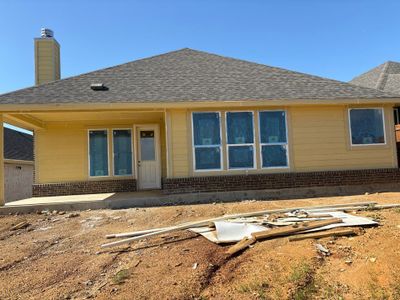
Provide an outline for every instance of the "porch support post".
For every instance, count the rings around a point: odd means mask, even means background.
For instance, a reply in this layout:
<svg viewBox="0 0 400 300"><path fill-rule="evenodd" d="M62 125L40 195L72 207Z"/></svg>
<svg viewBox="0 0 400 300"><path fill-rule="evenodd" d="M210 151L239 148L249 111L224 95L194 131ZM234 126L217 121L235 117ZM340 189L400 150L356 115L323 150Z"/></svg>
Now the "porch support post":
<svg viewBox="0 0 400 300"><path fill-rule="evenodd" d="M4 132L3 128L4 128L3 120L3 116L4 115L0 114L0 206L4 206L5 204L5 198L4 171L5 171L4 166Z"/></svg>

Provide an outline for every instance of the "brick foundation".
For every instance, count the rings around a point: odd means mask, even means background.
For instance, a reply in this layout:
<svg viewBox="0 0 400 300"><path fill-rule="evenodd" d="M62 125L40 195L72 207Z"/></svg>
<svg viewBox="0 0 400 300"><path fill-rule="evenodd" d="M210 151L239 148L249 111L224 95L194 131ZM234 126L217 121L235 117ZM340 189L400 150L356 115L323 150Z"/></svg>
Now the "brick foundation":
<svg viewBox="0 0 400 300"><path fill-rule="evenodd" d="M123 192L132 192L137 190L136 183L136 179L117 179L115 180L99 180L93 181L71 182L60 183L38 184L33 184L33 197L50 196L69 195L102 193Z"/></svg>
<svg viewBox="0 0 400 300"><path fill-rule="evenodd" d="M163 194L169 194L207 192L219 192L249 190L274 189L310 187L333 186L358 185L400 182L400 170L395 167L390 169L349 170L343 171L307 172L297 173L288 173L237 175L212 176L202 177L178 178L163 179Z"/></svg>

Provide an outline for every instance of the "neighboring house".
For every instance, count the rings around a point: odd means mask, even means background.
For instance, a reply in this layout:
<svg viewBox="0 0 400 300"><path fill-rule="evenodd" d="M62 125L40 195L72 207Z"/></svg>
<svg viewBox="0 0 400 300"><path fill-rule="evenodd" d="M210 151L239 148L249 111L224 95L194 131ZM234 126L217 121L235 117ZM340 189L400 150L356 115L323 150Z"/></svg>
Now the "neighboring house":
<svg viewBox="0 0 400 300"><path fill-rule="evenodd" d="M32 135L13 130L8 128L4 128L4 159L5 189L5 198L7 202L27 198L32 196L32 190L34 170L33 153L33 139Z"/></svg>
<svg viewBox="0 0 400 300"><path fill-rule="evenodd" d="M388 61L352 79L350 82L352 84L365 87L372 88L400 95L400 63L398 62Z"/></svg>
<svg viewBox="0 0 400 300"><path fill-rule="evenodd" d="M60 80L59 75L59 45L51 34L44 33L42 38L35 39L36 82L40 85L0 95L0 119L35 131L35 182L33 190L35 196L128 191L159 189L166 193L206 192L366 184L400 181L394 135L393 107L400 102L400 97L393 94L329 79L189 49L183 49Z"/></svg>
<svg viewBox="0 0 400 300"><path fill-rule="evenodd" d="M388 61L356 77L350 81L350 83L356 85L364 87L372 88L386 92L389 92L393 94L400 95L400 63L398 62ZM397 150L398 160L400 160L400 107L395 106L393 111L394 113L394 119L396 134Z"/></svg>
<svg viewBox="0 0 400 300"><path fill-rule="evenodd" d="M400 63L398 62L388 61L354 78L349 82L352 84L364 87L372 88L386 92L389 92L393 94L400 95ZM395 123L400 125L400 114L398 109L396 106L395 111Z"/></svg>

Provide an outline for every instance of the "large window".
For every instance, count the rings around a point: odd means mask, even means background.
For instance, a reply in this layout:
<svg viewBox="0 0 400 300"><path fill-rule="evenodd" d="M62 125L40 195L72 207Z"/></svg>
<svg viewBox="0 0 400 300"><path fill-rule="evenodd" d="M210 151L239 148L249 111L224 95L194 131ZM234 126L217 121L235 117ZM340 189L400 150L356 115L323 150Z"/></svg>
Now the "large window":
<svg viewBox="0 0 400 300"><path fill-rule="evenodd" d="M253 112L226 112L227 145L228 161L228 169L245 169L254 168L254 140L253 117Z"/></svg>
<svg viewBox="0 0 400 300"><path fill-rule="evenodd" d="M259 128L260 136L261 158L261 162L262 168L271 168L288 167L288 149L287 140L286 117L285 111L263 111L259 113Z"/></svg>
<svg viewBox="0 0 400 300"><path fill-rule="evenodd" d="M108 159L108 139L107 130L89 130L89 153L90 167L89 165L90 172L90 176L94 177L97 176L109 176Z"/></svg>
<svg viewBox="0 0 400 300"><path fill-rule="evenodd" d="M381 144L385 144L385 134L384 125L383 108L364 108L362 109L350 109L349 111L351 142L352 145L362 145Z"/></svg>
<svg viewBox="0 0 400 300"><path fill-rule="evenodd" d="M201 112L192 114L193 130L194 159L195 166L195 170L218 170L222 169L221 156L221 141L220 118L220 114L216 112Z"/></svg>
<svg viewBox="0 0 400 300"><path fill-rule="evenodd" d="M114 169L114 175L121 176L128 175L132 175L132 145L131 130L127 129L119 129L117 130L113 130L113 143Z"/></svg>

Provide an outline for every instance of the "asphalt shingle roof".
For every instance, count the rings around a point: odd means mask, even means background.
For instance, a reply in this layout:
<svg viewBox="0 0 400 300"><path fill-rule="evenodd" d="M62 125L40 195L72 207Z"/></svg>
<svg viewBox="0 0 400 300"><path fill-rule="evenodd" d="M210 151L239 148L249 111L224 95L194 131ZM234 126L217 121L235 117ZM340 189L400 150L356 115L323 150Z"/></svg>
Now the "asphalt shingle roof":
<svg viewBox="0 0 400 300"><path fill-rule="evenodd" d="M400 63L398 62L388 61L356 77L349 82L353 84L364 87L373 88L386 92L393 94L400 95Z"/></svg>
<svg viewBox="0 0 400 300"><path fill-rule="evenodd" d="M4 128L4 158L7 159L22 160L33 161L33 136L28 134L13 130L8 128Z"/></svg>
<svg viewBox="0 0 400 300"><path fill-rule="evenodd" d="M9 93L0 95L0 104L49 104L84 103L119 103L152 102L207 101L280 100L285 99L344 99L385 98L394 96L377 90L361 87L338 81L241 60L221 56L185 48L181 50L171 52L88 73ZM101 91L93 91L89 86L94 83L103 83L109 90Z"/></svg>

